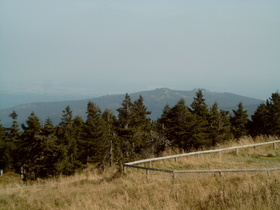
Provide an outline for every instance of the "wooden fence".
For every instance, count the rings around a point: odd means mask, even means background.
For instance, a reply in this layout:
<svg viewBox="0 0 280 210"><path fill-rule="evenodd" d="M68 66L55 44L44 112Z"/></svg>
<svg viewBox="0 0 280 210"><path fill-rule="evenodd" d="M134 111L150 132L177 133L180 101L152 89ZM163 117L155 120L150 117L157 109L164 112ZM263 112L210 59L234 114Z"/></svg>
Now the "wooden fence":
<svg viewBox="0 0 280 210"><path fill-rule="evenodd" d="M273 171L280 170L280 168L276 168L254 169L226 169L204 170L174 170L155 168L152 167L152 162L163 160L171 159L175 159L176 163L178 158L183 157L196 155L214 153L219 153L220 158L222 156L222 152L227 151L233 150L234 151L238 154L240 149L242 149L254 147L267 145L272 144L274 149L278 148L277 147L277 143L280 143L280 140L276 140L274 141L254 144L248 145L238 146L226 148L211 150L202 151L196 152L185 153L181 154L168 156L153 158L141 160L127 163L124 164L124 172L126 173L128 167L136 168L146 170L146 174L147 178L149 175L149 171L158 171L167 173L171 173L173 174L173 178L175 178L175 174L180 173L219 173L220 177L222 173L231 172L257 172L266 171L268 175L269 175L271 171ZM137 164L141 164L143 163L149 163L149 167L140 166Z"/></svg>

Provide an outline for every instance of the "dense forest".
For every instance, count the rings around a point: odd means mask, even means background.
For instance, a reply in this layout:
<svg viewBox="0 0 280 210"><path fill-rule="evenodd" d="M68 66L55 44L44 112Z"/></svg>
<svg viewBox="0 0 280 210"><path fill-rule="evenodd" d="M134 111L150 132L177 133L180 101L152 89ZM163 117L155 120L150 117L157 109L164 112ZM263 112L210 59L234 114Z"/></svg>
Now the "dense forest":
<svg viewBox="0 0 280 210"><path fill-rule="evenodd" d="M206 149L232 139L238 140L241 136L250 135L254 137L261 135L271 135L280 136L280 95L277 91L264 103L260 104L255 112L250 118L240 102L232 113L219 109L218 104L214 103L210 108L205 101L202 90L198 90L190 106L186 105L183 99L179 100L173 107L166 105L161 116L154 122L148 117L151 113L144 104L144 100L141 95L133 102L127 93L119 109L117 109L118 115L114 115L112 111L107 109L102 112L98 106L89 100L87 105L86 120L79 116L73 116L70 105L64 108L61 117L61 122L55 126L50 118L41 121L33 111L24 124L19 125L17 121L18 114L14 111L9 115L13 126L6 128L0 124L0 167L4 172L11 171L22 174L24 180L41 178L54 177L61 175L70 175L90 164L111 165L117 164L121 166L124 162L159 155L168 147L177 148L185 152L200 149Z"/></svg>

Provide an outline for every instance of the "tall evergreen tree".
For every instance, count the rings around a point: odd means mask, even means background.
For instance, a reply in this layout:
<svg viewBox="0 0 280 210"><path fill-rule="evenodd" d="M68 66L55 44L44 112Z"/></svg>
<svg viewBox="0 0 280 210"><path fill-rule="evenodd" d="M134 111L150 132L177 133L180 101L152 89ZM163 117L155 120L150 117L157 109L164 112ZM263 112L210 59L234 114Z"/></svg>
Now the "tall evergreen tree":
<svg viewBox="0 0 280 210"><path fill-rule="evenodd" d="M208 107L206 103L204 98L203 91L204 90L200 89L196 92L196 97L193 98L193 101L191 105L192 110L193 114L195 114L203 119L207 120L208 116Z"/></svg>
<svg viewBox="0 0 280 210"><path fill-rule="evenodd" d="M14 169L17 173L19 169L17 162L19 152L20 140L21 131L20 130L17 119L18 115L14 109L12 112L12 113L9 114L9 116L12 120L12 126L8 128L6 128L6 152L10 151L9 152L9 160L7 163L8 168L13 171Z"/></svg>
<svg viewBox="0 0 280 210"><path fill-rule="evenodd" d="M13 144L9 141L5 132L5 130L1 123L0 125L0 169L4 170L4 172L13 170Z"/></svg>
<svg viewBox="0 0 280 210"><path fill-rule="evenodd" d="M275 92L277 93L272 93L271 97L267 100L266 104L267 110L267 120L268 118L267 125L268 133L271 135L275 135L280 136L280 96L279 92Z"/></svg>
<svg viewBox="0 0 280 210"><path fill-rule="evenodd" d="M78 116L76 116L73 120L73 132L76 139L77 149L76 157L77 159L80 163L83 163L84 147L84 121L82 117Z"/></svg>
<svg viewBox="0 0 280 210"><path fill-rule="evenodd" d="M108 134L106 128L105 122L102 116L100 108L93 103L92 102L88 102L87 109L87 117L84 128L84 132L85 150L85 157L84 161L89 162L104 162L109 159L109 153L110 143L108 140Z"/></svg>
<svg viewBox="0 0 280 210"><path fill-rule="evenodd" d="M215 102L210 109L209 124L210 122L209 133L209 138L210 138L212 142L212 146L216 146L216 145L232 138L231 129L231 127L229 113L228 111L220 110L218 108L218 104Z"/></svg>
<svg viewBox="0 0 280 210"><path fill-rule="evenodd" d="M73 118L72 111L70 107L71 106L66 106L65 110L63 110L62 118L57 131L58 140L59 160L57 165L57 169L60 173L65 175L69 175L74 173L76 169L80 167L80 163L77 159L77 140L75 135L75 131L73 125Z"/></svg>
<svg viewBox="0 0 280 210"><path fill-rule="evenodd" d="M110 143L110 148L109 152L110 160L110 166L112 166L114 162L120 162L121 158L121 147L119 139L117 136L117 132L116 128L117 124L117 120L112 111L106 108L102 115L102 117L105 122L108 134L108 140Z"/></svg>
<svg viewBox="0 0 280 210"><path fill-rule="evenodd" d="M255 112L252 116L252 120L250 123L250 134L254 136L262 134L269 135L275 135L279 136L280 134L280 95L277 91L276 93L272 93L271 97L264 103L260 104Z"/></svg>
<svg viewBox="0 0 280 210"><path fill-rule="evenodd" d="M128 161L135 158L134 145L132 140L133 138L133 130L131 126L132 116L131 111L132 113L132 109L133 103L129 95L127 94L126 94L124 99L122 102L121 106L118 110L117 108L118 114L118 121L117 119L118 124L118 128L117 132L120 139L120 141L122 152L121 156L122 156L121 161Z"/></svg>
<svg viewBox="0 0 280 210"><path fill-rule="evenodd" d="M9 117L12 118L12 126L6 130L8 130L9 139L11 139L11 141L16 142L14 143L18 142L18 140L20 135L20 131L17 119L18 115L15 110L10 114L9 113Z"/></svg>
<svg viewBox="0 0 280 210"><path fill-rule="evenodd" d="M192 132L191 136L192 140L194 143L193 145L196 149L202 146L209 146L211 145L211 141L209 139L209 135L208 131L209 125L208 119L209 121L209 114L208 107L206 103L204 98L202 89L200 89L196 92L196 96L191 104L192 112L194 116L194 125L191 132Z"/></svg>
<svg viewBox="0 0 280 210"><path fill-rule="evenodd" d="M247 135L248 133L248 128L247 130L248 122L248 117L247 112L248 111L244 110L242 102L241 101L238 105L238 109L236 110L232 110L233 112L233 116L231 116L230 120L231 122L232 132L235 138L238 139L243 136Z"/></svg>
<svg viewBox="0 0 280 210"><path fill-rule="evenodd" d="M260 104L252 116L251 115L252 120L248 122L249 124L250 135L254 136L261 135L269 135L268 129L267 128L268 116L267 112L268 112L266 105L263 103L261 104Z"/></svg>
<svg viewBox="0 0 280 210"><path fill-rule="evenodd" d="M144 101L142 96L140 95L138 99L133 102L132 110L131 115L132 117L131 126L133 129L133 142L136 154L137 152L138 154L141 150L145 150L148 145L148 143L150 139L150 132L152 128L151 125L151 119L147 116L151 114L152 113L146 109L148 108L144 105Z"/></svg>
<svg viewBox="0 0 280 210"><path fill-rule="evenodd" d="M129 95L126 92L125 98L122 103L122 107L121 107L118 109L117 110L119 114L118 115L118 119L119 125L121 128L128 129L131 122L131 117L132 119L131 112L131 111L133 104Z"/></svg>
<svg viewBox="0 0 280 210"><path fill-rule="evenodd" d="M123 158L127 160L135 159L136 157L145 146L146 142L147 142L149 137L148 133L151 128L150 120L148 116L150 113L145 106L143 102L143 97L139 95L139 99L133 102L131 101L130 97L127 93L122 103L122 107L116 110L119 112L118 117L118 135L120 139L121 143Z"/></svg>
<svg viewBox="0 0 280 210"><path fill-rule="evenodd" d="M26 125L22 124L23 133L22 136L20 148L20 159L19 161L24 170L24 178L29 179L36 179L39 175L41 165L38 163L40 160L42 156L42 136L41 127L39 119L35 114L36 113L32 112L26 121Z"/></svg>
<svg viewBox="0 0 280 210"><path fill-rule="evenodd" d="M183 149L188 150L193 146L193 142L191 138L191 132L193 125L194 121L193 120L193 115L185 104L185 103L184 99L180 99L174 107L170 108L166 106L161 117L159 118L158 122L160 125L161 129L166 137L171 143L171 145L173 145Z"/></svg>
<svg viewBox="0 0 280 210"><path fill-rule="evenodd" d="M60 153L58 139L56 135L56 129L52 122L51 118L47 118L43 123L41 134L41 155L37 165L40 165L40 169L38 172L38 176L42 178L57 176L60 174L59 168L57 167L60 163L60 159L59 154Z"/></svg>
<svg viewBox="0 0 280 210"><path fill-rule="evenodd" d="M137 127L148 128L147 126L150 126L150 118L148 118L148 115L152 114L151 113L150 111L147 111L147 107L144 105L144 101L142 96L140 95L138 99L135 101L134 102L131 111L131 123L133 127Z"/></svg>

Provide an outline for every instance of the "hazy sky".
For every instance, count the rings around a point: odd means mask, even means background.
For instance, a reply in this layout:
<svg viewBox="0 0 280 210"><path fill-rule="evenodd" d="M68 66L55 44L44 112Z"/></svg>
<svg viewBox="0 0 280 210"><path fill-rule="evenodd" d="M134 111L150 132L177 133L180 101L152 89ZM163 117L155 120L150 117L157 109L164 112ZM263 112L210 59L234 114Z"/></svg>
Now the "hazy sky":
<svg viewBox="0 0 280 210"><path fill-rule="evenodd" d="M262 99L267 99L280 88L280 0L237 0L233 1L225 0L179 0L175 1L167 0L87 0L0 0L0 92L77 93L94 96L105 94L132 92L163 87L174 89L189 90L196 88L203 88L219 92L230 92Z"/></svg>

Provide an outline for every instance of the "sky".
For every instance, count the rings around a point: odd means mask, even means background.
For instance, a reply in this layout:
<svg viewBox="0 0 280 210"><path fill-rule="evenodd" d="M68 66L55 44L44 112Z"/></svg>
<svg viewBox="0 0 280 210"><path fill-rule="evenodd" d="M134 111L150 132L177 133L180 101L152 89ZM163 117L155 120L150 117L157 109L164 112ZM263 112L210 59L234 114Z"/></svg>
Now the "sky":
<svg viewBox="0 0 280 210"><path fill-rule="evenodd" d="M280 89L280 0L237 0L233 1L225 0L140 0L47 0L0 0L0 92L11 93L66 94L78 94L82 96L94 96L123 93L128 93L159 88L167 88L179 90L191 90L195 88L202 88L218 92L228 92L261 99L268 99L272 94Z"/></svg>

